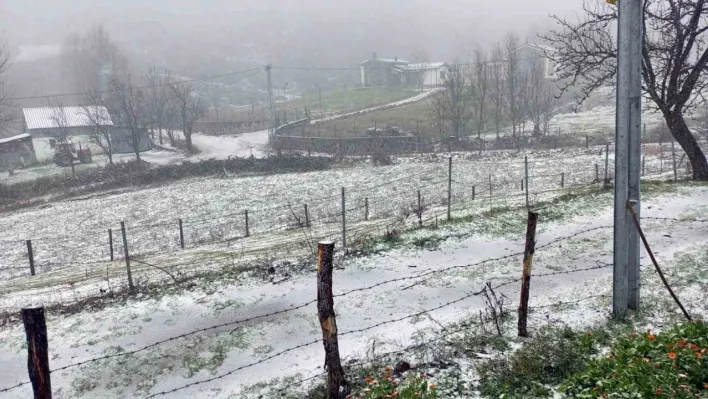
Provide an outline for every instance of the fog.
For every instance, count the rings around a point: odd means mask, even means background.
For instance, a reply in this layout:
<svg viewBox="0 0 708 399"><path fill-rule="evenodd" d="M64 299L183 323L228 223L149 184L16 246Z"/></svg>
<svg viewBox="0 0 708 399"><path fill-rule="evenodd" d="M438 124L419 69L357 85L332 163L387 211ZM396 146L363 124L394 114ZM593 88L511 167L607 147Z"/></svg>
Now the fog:
<svg viewBox="0 0 708 399"><path fill-rule="evenodd" d="M569 15L580 7L580 1L468 0L360 0L244 0L234 1L156 0L148 2L143 0L102 1L88 0L4 0L0 5L0 39L16 50L16 63L34 62L47 57L45 70L32 72L52 81L53 62L65 37L100 23L129 56L133 65L143 70L152 65L173 70L184 76L208 76L269 63L284 67L354 67L375 52L380 56L408 59L414 52L425 52L432 61L449 61L467 59L477 44L486 48L512 30L525 39L547 30L551 23L549 14ZM291 87L297 89L299 81L328 80L334 73L298 71L281 71L274 78L275 83L294 82ZM61 90L26 76L9 83L15 95L40 95L48 89ZM345 76L338 75L339 82L356 81L355 71ZM43 69L35 64L30 69Z"/></svg>

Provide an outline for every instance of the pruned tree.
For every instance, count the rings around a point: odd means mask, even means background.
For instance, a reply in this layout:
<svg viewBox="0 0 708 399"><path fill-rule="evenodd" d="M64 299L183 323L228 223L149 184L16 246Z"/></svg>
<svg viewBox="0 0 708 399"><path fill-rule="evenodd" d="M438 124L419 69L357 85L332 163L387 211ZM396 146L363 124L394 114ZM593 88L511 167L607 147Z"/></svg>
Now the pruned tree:
<svg viewBox="0 0 708 399"><path fill-rule="evenodd" d="M696 106L706 107L705 95L708 84L708 44L705 39L708 28L708 4L706 0L644 0L642 60L643 92L648 99L646 106L660 111L674 138L686 153L691 163L694 180L708 180L708 161L688 127L685 119ZM582 89L575 95L579 105L596 89L613 83L617 70L617 47L612 29L616 24L618 15L615 7L600 2L584 0L582 15L575 20L553 17L558 26L543 38L558 50L545 55L557 64L557 72L563 91L570 91L574 86Z"/></svg>
<svg viewBox="0 0 708 399"><path fill-rule="evenodd" d="M489 63L486 51L478 47L474 52L473 71L473 76L471 82L473 112L478 138L481 138L481 133L485 130L487 121L487 104L490 93L490 70Z"/></svg>
<svg viewBox="0 0 708 399"><path fill-rule="evenodd" d="M179 117L188 152L193 153L194 151L192 140L193 128L196 121L205 116L206 112L206 107L202 99L197 97L195 92L189 83L184 83L176 82L169 85L172 92L172 97L176 108L176 112Z"/></svg>
<svg viewBox="0 0 708 399"><path fill-rule="evenodd" d="M497 138L499 138L501 130L501 124L503 120L505 111L505 91L504 68L504 53L502 49L501 44L497 43L494 47L492 54L492 58L490 74L491 82L490 88L492 111L492 117L494 121Z"/></svg>
<svg viewBox="0 0 708 399"><path fill-rule="evenodd" d="M470 116L471 97L468 83L469 81L468 70L459 64L453 64L448 67L448 72L443 83L443 89L438 92L434 93L431 97L429 110L434 120L438 121L440 126L450 126L455 137L459 140L461 132Z"/></svg>
<svg viewBox="0 0 708 399"><path fill-rule="evenodd" d="M6 130L10 127L8 126L13 120L12 114L7 108L12 105L8 98L7 88L4 77L6 71L10 68L12 59L10 51L4 44L0 43L0 130Z"/></svg>
<svg viewBox="0 0 708 399"><path fill-rule="evenodd" d="M147 139L146 134L149 121L149 101L148 96L145 90L135 85L129 73L121 76L114 76L110 81L110 98L109 102L114 112L114 118L118 121L120 126L127 129L128 135L127 140L135 155L138 163L141 161L140 152L142 141Z"/></svg>
<svg viewBox="0 0 708 399"><path fill-rule="evenodd" d="M503 78L505 79L505 93L508 117L512 124L512 135L516 138L517 128L522 122L524 118L524 108L522 91L524 87L521 74L521 60L517 50L520 45L519 37L514 33L508 33L505 39L504 44Z"/></svg>

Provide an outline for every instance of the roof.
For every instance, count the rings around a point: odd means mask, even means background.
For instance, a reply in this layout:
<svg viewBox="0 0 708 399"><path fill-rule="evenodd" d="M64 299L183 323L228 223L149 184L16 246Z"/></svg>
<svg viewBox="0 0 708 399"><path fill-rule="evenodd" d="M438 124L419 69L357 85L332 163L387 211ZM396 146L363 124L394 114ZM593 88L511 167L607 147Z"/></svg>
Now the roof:
<svg viewBox="0 0 708 399"><path fill-rule="evenodd" d="M11 142L17 140L23 139L26 138L31 137L31 135L27 133L23 133L25 134L22 134L6 138L4 138L0 139L0 144L5 143Z"/></svg>
<svg viewBox="0 0 708 399"><path fill-rule="evenodd" d="M59 107L27 108L23 109L24 120L29 130L38 129L47 129L63 127L82 127L93 126L97 124L104 126L114 126L110 116L105 106L72 106L68 107Z"/></svg>
<svg viewBox="0 0 708 399"><path fill-rule="evenodd" d="M441 67L446 65L446 63L444 62L436 62L432 63L428 62L423 62L421 63L417 63L409 64L405 67L407 70L414 71L433 69L437 69Z"/></svg>
<svg viewBox="0 0 708 399"><path fill-rule="evenodd" d="M513 52L515 52L525 48L529 48L535 50L539 50L545 53L554 52L558 50L554 47L542 45L530 43L525 43L514 50Z"/></svg>
<svg viewBox="0 0 708 399"><path fill-rule="evenodd" d="M402 64L409 64L409 62L401 59L389 58L375 58L373 59L368 59L361 62L360 64L363 64L368 63L374 61L383 63Z"/></svg>

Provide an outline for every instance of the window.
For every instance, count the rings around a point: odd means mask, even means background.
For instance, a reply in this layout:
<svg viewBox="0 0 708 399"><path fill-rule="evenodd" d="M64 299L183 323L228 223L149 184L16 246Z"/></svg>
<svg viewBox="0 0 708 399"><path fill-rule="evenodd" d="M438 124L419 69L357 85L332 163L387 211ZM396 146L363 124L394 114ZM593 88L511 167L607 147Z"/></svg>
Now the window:
<svg viewBox="0 0 708 399"><path fill-rule="evenodd" d="M49 142L50 148L53 149L56 147L56 139L50 139Z"/></svg>

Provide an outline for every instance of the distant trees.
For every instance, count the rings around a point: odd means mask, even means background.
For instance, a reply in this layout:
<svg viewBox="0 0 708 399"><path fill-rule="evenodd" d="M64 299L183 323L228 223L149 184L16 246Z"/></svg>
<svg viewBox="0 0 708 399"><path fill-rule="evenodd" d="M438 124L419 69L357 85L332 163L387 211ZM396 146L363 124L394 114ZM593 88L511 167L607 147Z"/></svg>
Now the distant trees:
<svg viewBox="0 0 708 399"><path fill-rule="evenodd" d="M115 76L109 81L110 92L110 101L113 119L121 126L127 130L129 143L135 154L137 162L141 162L140 151L142 141L147 139L146 135L149 123L149 100L145 89L138 87L133 81L130 74L126 74L122 76Z"/></svg>
<svg viewBox="0 0 708 399"><path fill-rule="evenodd" d="M476 127L478 138L481 138L481 133L486 129L487 115L488 110L487 107L488 98L490 93L490 67L486 52L482 48L477 48L474 53L473 68L473 75L471 81L471 91L473 111L473 117L476 123Z"/></svg>

